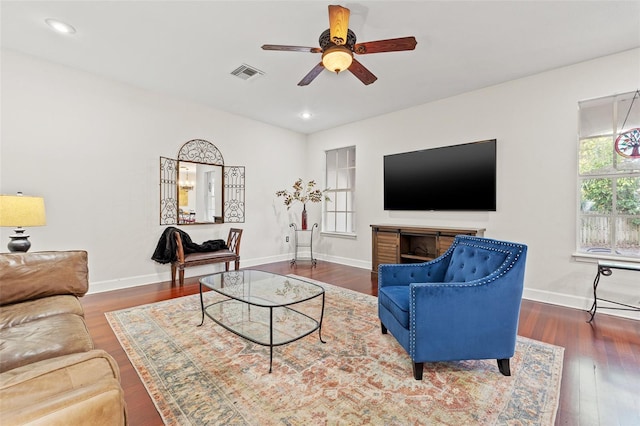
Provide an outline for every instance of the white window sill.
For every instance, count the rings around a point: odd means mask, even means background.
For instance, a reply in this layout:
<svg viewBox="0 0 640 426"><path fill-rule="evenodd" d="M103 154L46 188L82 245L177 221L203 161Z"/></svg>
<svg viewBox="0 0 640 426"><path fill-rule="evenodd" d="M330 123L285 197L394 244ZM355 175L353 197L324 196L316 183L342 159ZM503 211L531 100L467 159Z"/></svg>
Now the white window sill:
<svg viewBox="0 0 640 426"><path fill-rule="evenodd" d="M597 255L599 254L577 253L573 253L572 257L575 261L582 262L596 263L599 260L604 260L618 262L626 262L640 264L640 259L635 257L615 256L603 254Z"/></svg>
<svg viewBox="0 0 640 426"><path fill-rule="evenodd" d="M357 234L353 233L347 233L333 232L321 231L321 235L324 236L329 237L333 237L349 239L353 239L353 240L357 239Z"/></svg>

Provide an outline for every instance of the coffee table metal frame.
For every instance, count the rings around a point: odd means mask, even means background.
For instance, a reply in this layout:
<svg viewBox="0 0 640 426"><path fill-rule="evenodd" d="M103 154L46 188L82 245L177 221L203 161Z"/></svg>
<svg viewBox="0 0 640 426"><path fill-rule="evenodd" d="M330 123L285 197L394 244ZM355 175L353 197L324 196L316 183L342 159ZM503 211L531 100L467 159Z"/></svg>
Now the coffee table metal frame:
<svg viewBox="0 0 640 426"><path fill-rule="evenodd" d="M325 298L325 291L323 287L300 279L273 273L255 270L238 270L218 273L204 277L199 280L200 297L202 316L200 327L204 324L205 315L221 326L235 334L254 343L270 348L269 374L272 372L273 356L273 348L299 340L317 330L321 343L326 343L322 338L322 322L324 314ZM259 338L243 331L245 325L249 327L267 325L260 322L260 315L252 315L252 306L255 310L268 309L268 338ZM322 302L319 321L308 315L294 308L294 306L316 298L321 296ZM288 336L275 338L274 333L277 327L282 327L287 322L299 321L297 324L301 330L297 334L287 333ZM205 306L203 294L203 288L207 288L226 297ZM226 307L232 312L241 310L243 319L231 325L225 321L224 315ZM294 297L284 298L283 294L290 290L293 296L297 291L291 289L295 287L307 293ZM274 323L274 309L281 317ZM273 288L265 287L266 279L271 287L274 282L278 285ZM252 292L252 284L257 292ZM245 276L249 279L245 283Z"/></svg>

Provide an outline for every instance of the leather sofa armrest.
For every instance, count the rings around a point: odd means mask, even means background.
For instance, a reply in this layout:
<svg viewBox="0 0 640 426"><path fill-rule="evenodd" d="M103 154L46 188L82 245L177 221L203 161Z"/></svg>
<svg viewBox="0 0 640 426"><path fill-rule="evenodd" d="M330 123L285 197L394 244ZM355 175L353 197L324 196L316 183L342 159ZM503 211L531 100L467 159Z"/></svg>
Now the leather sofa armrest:
<svg viewBox="0 0 640 426"><path fill-rule="evenodd" d="M94 349L88 351L65 355L36 362L6 371L0 374L0 396L8 396L10 389L39 380L47 380L56 379L46 386L50 389L53 385L64 386L80 386L105 377L113 378L119 381L120 377L119 369L116 362L106 351L99 349ZM4 404L4 398L0 398L0 404ZM69 382L62 385L62 381Z"/></svg>
<svg viewBox="0 0 640 426"><path fill-rule="evenodd" d="M0 374L0 424L5 425L21 424L66 425L72 424L119 425L126 423L126 412L123 393L119 383L120 376L117 364L109 354L102 350L97 349L86 352L62 356L41 361L13 369Z"/></svg>
<svg viewBox="0 0 640 426"><path fill-rule="evenodd" d="M3 426L21 425L64 426L85 424L97 425L122 426L126 425L126 413L124 409L124 395L119 383L114 379L105 378L97 382L78 388L57 394L37 403L19 407L0 412L0 421ZM29 400L29 395L24 395L23 398Z"/></svg>

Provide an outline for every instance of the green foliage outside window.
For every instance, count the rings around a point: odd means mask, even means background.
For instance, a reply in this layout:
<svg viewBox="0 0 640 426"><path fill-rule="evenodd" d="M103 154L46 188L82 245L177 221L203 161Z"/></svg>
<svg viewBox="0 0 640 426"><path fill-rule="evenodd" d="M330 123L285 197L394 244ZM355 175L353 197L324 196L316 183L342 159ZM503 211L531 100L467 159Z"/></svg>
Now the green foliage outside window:
<svg viewBox="0 0 640 426"><path fill-rule="evenodd" d="M585 178L582 183L581 192L582 203L581 207L582 211L603 214L612 213L614 192L612 187L615 182L616 208L617 213L627 215L640 215L640 178L632 177L612 177ZM613 148L612 138L602 137L582 141L579 165L580 175L612 175L619 172L614 167L614 160L625 160L614 158L618 155ZM635 220L640 226L640 218Z"/></svg>

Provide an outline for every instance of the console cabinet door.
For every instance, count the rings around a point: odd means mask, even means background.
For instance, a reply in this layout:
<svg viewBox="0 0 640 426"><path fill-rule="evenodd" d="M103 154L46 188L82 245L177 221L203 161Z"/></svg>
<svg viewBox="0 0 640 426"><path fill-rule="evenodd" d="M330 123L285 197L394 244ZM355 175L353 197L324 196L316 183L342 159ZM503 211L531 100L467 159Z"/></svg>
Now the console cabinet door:
<svg viewBox="0 0 640 426"><path fill-rule="evenodd" d="M440 256L444 254L449 248L452 244L454 240L455 236L448 236L440 235L438 238L438 256Z"/></svg>
<svg viewBox="0 0 640 426"><path fill-rule="evenodd" d="M374 229L373 235L372 272L377 273L379 264L395 264L399 263L399 240L400 234L397 232L391 232L375 231Z"/></svg>

